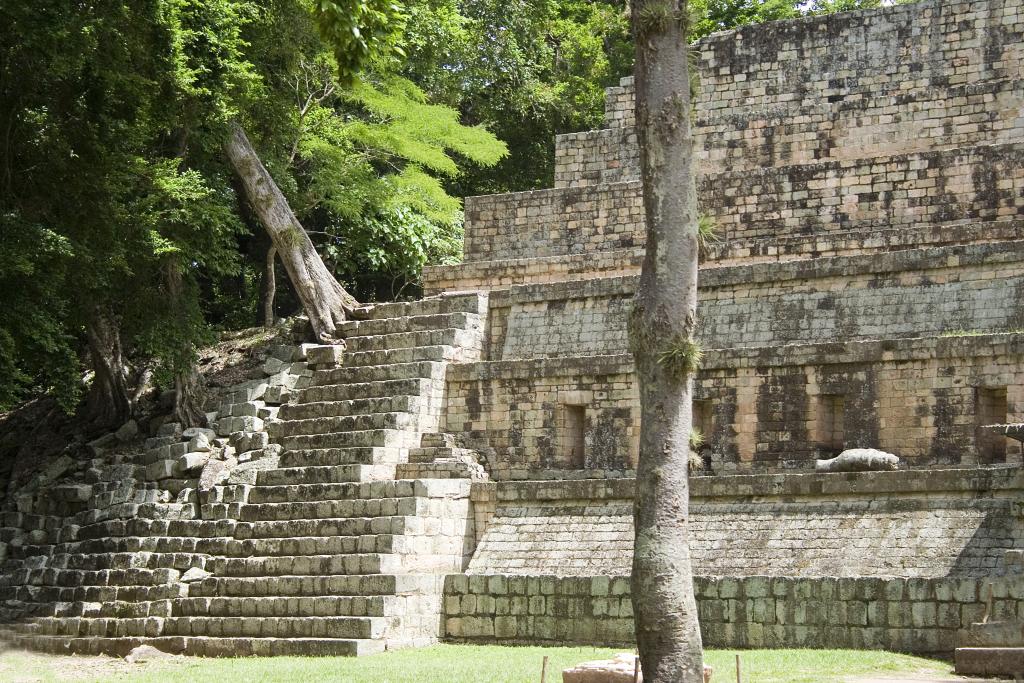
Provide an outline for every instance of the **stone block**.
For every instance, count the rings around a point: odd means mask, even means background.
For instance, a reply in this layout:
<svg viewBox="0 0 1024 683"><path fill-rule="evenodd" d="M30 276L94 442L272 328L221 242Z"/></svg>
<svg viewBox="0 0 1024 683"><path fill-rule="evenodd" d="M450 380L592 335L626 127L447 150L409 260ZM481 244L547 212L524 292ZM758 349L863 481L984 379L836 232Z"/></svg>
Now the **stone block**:
<svg viewBox="0 0 1024 683"><path fill-rule="evenodd" d="M159 459L146 466L146 478L151 481L158 481L174 477L177 473L177 459Z"/></svg>
<svg viewBox="0 0 1024 683"><path fill-rule="evenodd" d="M177 462L177 472L182 474L191 473L197 473L203 469L210 460L210 452L190 452L180 457Z"/></svg>
<svg viewBox="0 0 1024 683"><path fill-rule="evenodd" d="M345 351L345 347L342 343L338 345L319 345L311 346L306 349L306 358L309 364L319 367L334 367L339 366L342 362Z"/></svg>

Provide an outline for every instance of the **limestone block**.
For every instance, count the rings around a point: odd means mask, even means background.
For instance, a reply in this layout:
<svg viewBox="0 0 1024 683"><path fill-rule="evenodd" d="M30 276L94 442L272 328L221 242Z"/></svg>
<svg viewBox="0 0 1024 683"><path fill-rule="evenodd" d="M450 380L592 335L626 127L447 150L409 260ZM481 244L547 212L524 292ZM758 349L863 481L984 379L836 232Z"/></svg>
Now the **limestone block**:
<svg viewBox="0 0 1024 683"><path fill-rule="evenodd" d="M201 470L210 460L210 452L190 452L180 457L177 461L177 472L181 474L195 472Z"/></svg>
<svg viewBox="0 0 1024 683"><path fill-rule="evenodd" d="M212 576L212 573L198 567L192 567L183 574L180 579L182 583L188 583L201 581L208 577Z"/></svg>
<svg viewBox="0 0 1024 683"><path fill-rule="evenodd" d="M262 367L263 373L269 376L273 375L281 371L285 366L285 362L278 358L274 357L269 357L264 363Z"/></svg>
<svg viewBox="0 0 1024 683"><path fill-rule="evenodd" d="M815 470L821 472L887 471L896 470L899 464L899 458L895 455L874 449L848 449L835 458L816 461Z"/></svg>
<svg viewBox="0 0 1024 683"><path fill-rule="evenodd" d="M182 438L184 439L191 440L197 436L201 435L206 437L208 441L212 442L216 437L216 433L213 429L197 427L193 427L182 431Z"/></svg>
<svg viewBox="0 0 1024 683"><path fill-rule="evenodd" d="M289 389L283 386L273 386L268 388L268 389L264 396L265 403L274 405L286 404L291 397L291 393Z"/></svg>
<svg viewBox="0 0 1024 683"><path fill-rule="evenodd" d="M308 363L319 367L330 366L337 366L341 364L346 346L343 342L336 345L321 345L311 346L305 350Z"/></svg>
<svg viewBox="0 0 1024 683"><path fill-rule="evenodd" d="M272 420L276 420L279 412L279 407L268 406L259 409L257 416L265 421L265 423Z"/></svg>
<svg viewBox="0 0 1024 683"><path fill-rule="evenodd" d="M192 437L188 443L189 452L209 452L213 449L207 436L203 434L197 434Z"/></svg>
<svg viewBox="0 0 1024 683"><path fill-rule="evenodd" d="M228 484L244 484L255 485L257 473L261 470L277 469L280 457L272 456L249 461L245 463L241 463L232 469L228 479Z"/></svg>
<svg viewBox="0 0 1024 683"><path fill-rule="evenodd" d="M146 478L151 481L158 481L171 478L175 476L177 467L177 459L159 459L146 466Z"/></svg>
<svg viewBox="0 0 1024 683"><path fill-rule="evenodd" d="M233 458L231 461L209 460L204 467L199 477L199 487L201 491L208 491L214 487L222 484L227 481L233 461Z"/></svg>
<svg viewBox="0 0 1024 683"><path fill-rule="evenodd" d="M143 644L136 647L126 656L125 661L130 664L143 663L178 657L178 655L171 654L158 649L155 647L147 644Z"/></svg>
<svg viewBox="0 0 1024 683"><path fill-rule="evenodd" d="M620 653L610 660L584 662L572 668L564 670L562 676L563 683L630 683L643 680L642 671L637 671L639 666L637 656L631 653ZM704 683L710 683L713 671L711 667L704 665Z"/></svg>

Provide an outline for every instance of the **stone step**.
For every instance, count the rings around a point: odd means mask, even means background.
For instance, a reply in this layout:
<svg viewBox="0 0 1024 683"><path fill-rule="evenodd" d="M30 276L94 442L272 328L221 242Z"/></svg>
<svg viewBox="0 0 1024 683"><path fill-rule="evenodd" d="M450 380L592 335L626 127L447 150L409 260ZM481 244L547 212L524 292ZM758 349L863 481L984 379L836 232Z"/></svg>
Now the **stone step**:
<svg viewBox="0 0 1024 683"><path fill-rule="evenodd" d="M57 654L100 655L126 656L133 648L145 643L167 652L184 653L192 656L207 657L276 656L356 656L380 653L389 645L386 640L318 638L289 638L171 637L143 638L136 637L116 638L72 638L56 636L31 636L12 634L9 638L0 633L0 639L8 640L17 647Z"/></svg>
<svg viewBox="0 0 1024 683"><path fill-rule="evenodd" d="M301 598L285 597L203 597L182 599L173 603L173 617L207 616L256 617L274 617L294 615L327 616L400 616L405 600L394 596L344 596L327 595Z"/></svg>
<svg viewBox="0 0 1024 683"><path fill-rule="evenodd" d="M83 586L67 587L36 585L11 587L11 592L5 599L28 603L60 602L67 603L83 602L94 603L112 603L119 602L142 603L153 603L182 597L187 591L185 585L178 583L153 586Z"/></svg>
<svg viewBox="0 0 1024 683"><path fill-rule="evenodd" d="M172 599L154 601L122 601L88 602L84 601L21 603L14 609L10 610L11 614L21 611L25 616L21 619L36 617L56 617L65 618L76 617L99 618L129 618L136 619L154 616L171 616Z"/></svg>
<svg viewBox="0 0 1024 683"><path fill-rule="evenodd" d="M193 586L188 597L313 597L327 595L369 596L384 595L441 595L443 588L443 576L415 574L390 575L386 574L358 575L337 574L324 576L302 575L263 577L211 577Z"/></svg>
<svg viewBox="0 0 1024 683"><path fill-rule="evenodd" d="M364 399L357 399L342 401L327 401L291 404L282 405L278 418L282 420L304 420L318 418L373 414L378 413L414 412L419 409L420 400L419 396L406 395Z"/></svg>
<svg viewBox="0 0 1024 683"><path fill-rule="evenodd" d="M249 504L242 508L240 515L243 521L265 521L307 519L415 516L421 512L421 498L410 497L408 498L391 498L367 500L331 500L308 502Z"/></svg>
<svg viewBox="0 0 1024 683"><path fill-rule="evenodd" d="M479 331L454 328L441 329L373 335L353 336L346 338L347 354L352 354L376 351L442 346L448 346L472 349L478 348L482 343Z"/></svg>
<svg viewBox="0 0 1024 683"><path fill-rule="evenodd" d="M387 412L358 415L313 418L298 420L288 420L274 423L268 426L267 430L272 440L279 441L287 437L353 431L382 430L407 430L416 429L417 415L405 412Z"/></svg>
<svg viewBox="0 0 1024 683"><path fill-rule="evenodd" d="M77 617L40 617L15 625L16 629L22 633L28 635L80 637L128 637L161 636L164 628L164 619L158 617L128 618L101 617L97 618Z"/></svg>
<svg viewBox="0 0 1024 683"><path fill-rule="evenodd" d="M349 465L327 466L293 467L260 471L257 475L257 486L271 486L325 483L382 481L395 478L396 464L386 465Z"/></svg>
<svg viewBox="0 0 1024 683"><path fill-rule="evenodd" d="M280 468L297 468L315 466L376 465L396 464L407 459L408 449L397 447L351 447L349 448L325 448L288 450L282 454L279 463Z"/></svg>
<svg viewBox="0 0 1024 683"><path fill-rule="evenodd" d="M34 570L20 570L12 574L15 583L26 583L73 588L80 586L154 586L176 583L178 576L178 571L170 569L127 569L83 570L49 568ZM17 581L17 575L27 571L29 575L27 580Z"/></svg>
<svg viewBox="0 0 1024 683"><path fill-rule="evenodd" d="M333 448L379 447L388 448L408 448L415 445L419 440L419 433L412 431L389 429L372 429L368 430L332 432L318 434L300 435L283 437L280 441L281 445L287 450L303 450Z"/></svg>
<svg viewBox="0 0 1024 683"><path fill-rule="evenodd" d="M339 325L340 332L346 339L350 337L388 334L452 328L467 329L479 329L482 324L482 315L477 313L454 312L361 320L347 321Z"/></svg>
<svg viewBox="0 0 1024 683"><path fill-rule="evenodd" d="M408 454L408 463L427 463L434 462L438 460L463 459L467 461L476 461L477 457L476 451L470 449L446 447L429 446L409 449Z"/></svg>
<svg viewBox="0 0 1024 683"><path fill-rule="evenodd" d="M465 478L484 481L489 478L483 467L478 464L454 460L449 462L443 461L420 463L409 463L397 465L395 477L406 479L461 479Z"/></svg>
<svg viewBox="0 0 1024 683"><path fill-rule="evenodd" d="M433 381L429 379L419 378L393 380L364 382L344 384L328 384L320 386L311 386L299 392L298 400L299 404L342 401L379 398L389 398L399 396L423 396L433 387Z"/></svg>
<svg viewBox="0 0 1024 683"><path fill-rule="evenodd" d="M315 501L339 501L418 497L438 497L441 487L435 482L411 480L385 480L387 481L363 482L314 483L297 485L259 486L253 488L249 496L249 504Z"/></svg>
<svg viewBox="0 0 1024 683"><path fill-rule="evenodd" d="M213 617L191 616L187 617L172 617L164 620L163 635L227 637L278 638L310 638L373 639L384 638L392 631L401 630L401 619L397 617L338 617L300 616L278 617L256 619L243 617Z"/></svg>
<svg viewBox="0 0 1024 683"><path fill-rule="evenodd" d="M313 375L313 386L347 385L397 380L424 379L443 380L445 375L446 363L433 361L420 361L418 362L358 366L354 367L344 367L318 371ZM304 402L300 397L300 402Z"/></svg>
<svg viewBox="0 0 1024 683"><path fill-rule="evenodd" d="M246 539L306 537L323 536L353 536L387 534L403 534L417 527L417 520L404 516L393 516L304 519L291 519L242 523L239 528L240 536Z"/></svg>
<svg viewBox="0 0 1024 683"><path fill-rule="evenodd" d="M343 367L381 366L380 365L413 363L426 361L433 362L460 362L467 354L466 350L461 347L439 345L392 349L349 352L344 355Z"/></svg>
<svg viewBox="0 0 1024 683"><path fill-rule="evenodd" d="M137 552L108 552L89 554L78 553L56 554L51 557L50 566L55 568L93 570L115 569L119 570L138 569L176 569L180 570L201 565L207 556L187 553L162 553L141 551Z"/></svg>
<svg viewBox="0 0 1024 683"><path fill-rule="evenodd" d="M132 519L109 520L80 527L77 536L78 540L100 540L111 537L130 536L153 536L187 538L211 538L233 535L235 522L230 520L159 520L134 518Z"/></svg>
<svg viewBox="0 0 1024 683"><path fill-rule="evenodd" d="M428 297L416 301L398 302L386 302L367 307L369 315L367 319L379 319L440 314L458 312L474 313L480 315L487 314L488 296L483 292L461 292Z"/></svg>
<svg viewBox="0 0 1024 683"><path fill-rule="evenodd" d="M339 555L350 553L389 553L405 549L404 537L391 534L373 534L365 533L355 535L305 536L258 538L232 541L225 549L220 557L233 558L246 558L256 556L294 556ZM215 568L216 562L212 562L207 565L210 569Z"/></svg>
<svg viewBox="0 0 1024 683"><path fill-rule="evenodd" d="M261 556L242 558L216 558L208 567L217 577L261 577L303 575L322 576L342 574L353 575L380 574L398 573L402 570L401 556L384 553L347 553L332 555L283 556Z"/></svg>

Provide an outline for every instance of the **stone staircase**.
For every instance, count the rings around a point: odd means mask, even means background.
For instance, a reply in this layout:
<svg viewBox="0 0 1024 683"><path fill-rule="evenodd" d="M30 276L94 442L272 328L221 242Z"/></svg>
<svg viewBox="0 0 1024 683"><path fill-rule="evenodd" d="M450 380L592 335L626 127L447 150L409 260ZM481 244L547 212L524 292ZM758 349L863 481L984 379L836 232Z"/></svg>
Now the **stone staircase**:
<svg viewBox="0 0 1024 683"><path fill-rule="evenodd" d="M173 497L145 479L146 466L118 464L120 477L131 476L145 493L124 517L107 518L85 509L67 517L6 513L0 535L10 552L0 568L0 637L14 644L48 651L122 654L145 641L169 651L200 655L353 655L434 642L440 633L443 574L463 571L472 553L474 534L470 494L472 480L486 477L473 454L438 432L448 363L480 360L487 295L474 293L433 297L418 302L382 304L369 309L367 318L343 325L348 348L339 367L322 361L335 355L333 348L310 354L312 380L266 425L271 441L285 448L275 466L256 471L253 483L184 488ZM112 474L97 469L97 480Z"/></svg>

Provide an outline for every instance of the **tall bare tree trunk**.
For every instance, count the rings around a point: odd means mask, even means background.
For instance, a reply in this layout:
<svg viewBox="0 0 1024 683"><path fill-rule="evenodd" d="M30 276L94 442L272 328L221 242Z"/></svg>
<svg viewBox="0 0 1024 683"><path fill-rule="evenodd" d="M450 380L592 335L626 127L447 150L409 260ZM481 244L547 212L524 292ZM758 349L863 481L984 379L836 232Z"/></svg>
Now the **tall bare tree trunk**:
<svg viewBox="0 0 1024 683"><path fill-rule="evenodd" d="M275 322L274 305L276 293L276 284L275 265L277 250L275 246L271 245L267 252L264 279L263 311L264 321L264 327L268 328L272 328Z"/></svg>
<svg viewBox="0 0 1024 683"><path fill-rule="evenodd" d="M241 180L250 203L269 234L316 334L321 343L329 343L338 338L337 327L359 305L358 301L341 286L326 267L304 229L295 216L286 199L262 163L241 127L235 123L225 148L228 158Z"/></svg>
<svg viewBox="0 0 1024 683"><path fill-rule="evenodd" d="M175 399L172 419L186 427L206 426L207 422L205 413L202 409L202 379L194 364L190 362L186 366L175 368L174 381ZM183 311L184 285L180 263L172 257L167 261L164 272L169 302L174 312ZM180 358L192 357L192 347L182 349Z"/></svg>
<svg viewBox="0 0 1024 683"><path fill-rule="evenodd" d="M688 0L633 0L631 18L636 48L636 111L647 234L645 259L629 325L629 336L638 378L642 418L634 516L635 543L632 573L632 598L644 680L653 683L701 683L703 679L702 643L694 594L688 536L688 480L689 438L692 426L692 377L699 364L700 351L693 338L696 321L698 259L698 212L694 170L687 35Z"/></svg>
<svg viewBox="0 0 1024 683"><path fill-rule="evenodd" d="M86 400L84 417L94 428L101 429L119 427L131 417L131 406L126 380L119 326L111 313L105 306L95 306L89 316L85 329L94 375Z"/></svg>

